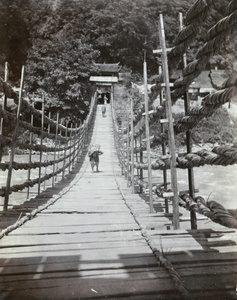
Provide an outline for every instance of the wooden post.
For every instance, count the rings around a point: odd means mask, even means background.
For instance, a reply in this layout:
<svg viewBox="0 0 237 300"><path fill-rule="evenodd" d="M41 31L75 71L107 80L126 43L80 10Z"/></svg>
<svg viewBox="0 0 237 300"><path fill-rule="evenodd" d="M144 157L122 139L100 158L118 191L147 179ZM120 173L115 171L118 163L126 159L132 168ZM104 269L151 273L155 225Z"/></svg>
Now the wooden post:
<svg viewBox="0 0 237 300"><path fill-rule="evenodd" d="M4 80L7 84L8 80L9 74L9 69L7 61L5 64L5 73ZM2 107L3 113L6 108L7 106L7 98L6 94L4 94L4 98ZM4 121L2 117L0 120L0 137L1 137L2 135L3 137L3 129ZM3 146L1 145L1 141L2 139L0 138L0 161L1 162L3 154Z"/></svg>
<svg viewBox="0 0 237 300"><path fill-rule="evenodd" d="M30 147L28 162L30 164L32 161L32 150ZM30 140L29 142L31 147L33 144L33 132L30 132ZM29 166L27 179L28 183L30 180L31 170ZM34 124L34 116L32 112L31 114L31 126L35 125ZM30 187L28 187L27 190L27 199L29 199ZM32 106L34 109L34 95L33 93Z"/></svg>
<svg viewBox="0 0 237 300"><path fill-rule="evenodd" d="M194 175L193 168L188 168L188 175L189 189L189 193L191 198L195 198L195 190ZM187 130L186 133L186 141L187 153L192 153L192 147L191 130ZM187 115L189 114L190 104L190 100L188 96L188 87L186 91L184 94L184 101L185 111L185 115ZM197 220L196 213L193 211L190 212L191 225L191 229L197 229ZM180 26L180 30L184 29L183 28L183 16L181 12L179 14ZM187 65L187 63L186 52L183 56L183 65L184 69Z"/></svg>
<svg viewBox="0 0 237 300"><path fill-rule="evenodd" d="M143 163L143 151L140 149L140 156L139 154L140 158L140 163ZM140 180L143 181L143 169L140 169ZM144 193L143 192L143 187L144 186L140 185L140 194ZM140 147L141 149L142 143L142 135L140 135L140 141L139 145L140 143Z"/></svg>
<svg viewBox="0 0 237 300"><path fill-rule="evenodd" d="M41 129L40 146L40 151L39 170L38 187L38 196L40 193L41 177L42 162L42 158L43 150L42 152L43 139L44 123L44 96L42 99L42 108L41 112L42 110L41 121Z"/></svg>
<svg viewBox="0 0 237 300"><path fill-rule="evenodd" d="M59 133L60 137L62 136L62 130L61 127ZM60 149L57 154L58 154L57 157L59 160L60 156ZM61 119L60 124L62 127L63 121L63 119ZM59 141L59 146L61 149L61 141ZM57 180L57 173L55 177L55 183ZM58 169L58 161L57 163L57 171ZM58 127L57 125L57 129L58 131Z"/></svg>
<svg viewBox="0 0 237 300"><path fill-rule="evenodd" d="M131 177L132 191L132 195L135 191L134 180L134 115L133 108L134 104L133 103L133 99L131 99Z"/></svg>
<svg viewBox="0 0 237 300"><path fill-rule="evenodd" d="M176 159L175 152L175 139L174 134L173 121L171 103L171 98L169 81L169 77L168 64L166 48L165 34L164 27L163 16L164 15L160 14L159 31L159 37L161 45L162 51L162 56L163 74L165 82L166 92L166 106L169 128L169 143L171 155L171 180L173 195L173 223L174 229L180 229L179 216L179 199L177 181Z"/></svg>
<svg viewBox="0 0 237 300"><path fill-rule="evenodd" d="M121 175L124 175L124 130L125 129L121 128L119 140L120 141L119 145L120 149L118 150L120 150L121 160Z"/></svg>
<svg viewBox="0 0 237 300"><path fill-rule="evenodd" d="M126 165L127 172L126 170L127 174L126 174L127 176L127 187L129 187L129 182L130 170L129 161L130 163L129 154L130 139L129 134L129 118L127 115L127 152L126 150L127 154L127 167Z"/></svg>
<svg viewBox="0 0 237 300"><path fill-rule="evenodd" d="M48 162L48 152L46 152L46 162ZM50 133L50 122L48 125L48 133ZM51 122L51 112L49 112L49 116L48 117ZM47 167L46 165L44 174L46 175L47 173ZM44 182L44 191L46 188L46 179Z"/></svg>
<svg viewBox="0 0 237 300"><path fill-rule="evenodd" d="M7 211L8 207L9 198L11 181L12 175L13 164L15 152L16 144L16 140L18 131L19 121L22 103L22 97L24 81L24 76L25 68L23 65L21 75L21 79L19 95L18 109L17 112L15 130L14 128L12 139L12 143L10 157L8 172L7 180L6 184L5 197L3 210L6 211Z"/></svg>
<svg viewBox="0 0 237 300"><path fill-rule="evenodd" d="M81 149L82 137L82 133L81 120L79 120L80 124L79 123L79 127L78 142L78 146L77 157L77 161L78 163L80 159Z"/></svg>
<svg viewBox="0 0 237 300"><path fill-rule="evenodd" d="M149 196L150 212L151 214L154 210L153 205L152 184L152 170L151 165L150 146L150 142L149 123L149 113L148 102L147 83L147 69L146 56L146 52L145 50L143 67L144 79L144 85L145 105L145 114L146 134L146 142L147 152L148 172L148 176Z"/></svg>
<svg viewBox="0 0 237 300"><path fill-rule="evenodd" d="M52 188L54 186L55 182L55 165L56 155L56 151L58 139L58 135L59 119L59 113L57 113L56 126L55 143L54 141L55 145L54 157L53 160L54 158L53 171L52 184Z"/></svg>
<svg viewBox="0 0 237 300"><path fill-rule="evenodd" d="M70 140L70 144L69 142L70 146L69 153L70 154L69 157L69 162L68 160L69 164L69 174L71 170L71 166L72 160L71 161L72 149L71 150L72 143L72 124L71 122L70 133L70 138L69 136Z"/></svg>
<svg viewBox="0 0 237 300"><path fill-rule="evenodd" d="M73 169L75 167L75 163L76 151L76 147L78 136L78 124L76 124L76 129L74 137L74 141L73 154Z"/></svg>
<svg viewBox="0 0 237 300"><path fill-rule="evenodd" d="M165 168L163 171L163 180L164 188L166 191L168 187L167 176L167 171ZM169 213L169 207L168 198L165 198L165 212L168 213ZM162 107L163 103L163 88L161 88L160 95L160 104ZM162 142L162 154L165 155L166 155L166 147L165 142ZM164 125L165 124L161 123L161 132L164 133L165 129L164 130ZM159 74L163 73L162 72L161 67L159 67ZM163 115L162 118L164 117Z"/></svg>
<svg viewBox="0 0 237 300"><path fill-rule="evenodd" d="M64 180L65 174L65 169L66 157L67 141L68 127L68 121L66 124L66 132L65 133L66 141L64 149L64 155L63 166L63 170L62 177Z"/></svg>

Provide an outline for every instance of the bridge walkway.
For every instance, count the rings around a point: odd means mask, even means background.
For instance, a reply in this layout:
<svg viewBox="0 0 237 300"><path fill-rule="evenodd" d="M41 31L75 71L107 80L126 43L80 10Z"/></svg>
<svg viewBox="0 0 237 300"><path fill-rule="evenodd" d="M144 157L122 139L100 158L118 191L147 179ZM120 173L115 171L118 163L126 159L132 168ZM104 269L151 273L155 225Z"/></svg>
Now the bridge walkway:
<svg viewBox="0 0 237 300"><path fill-rule="evenodd" d="M141 230L130 209L125 203L123 194L119 188L119 177L121 173L115 151L110 107L108 104L107 117L103 118L101 114L101 109L98 105L91 143L99 143L104 154L100 158L100 172L92 173L87 156L80 171L67 190L56 202L1 240L0 247L0 299L48 300L93 299L180 299L179 293L175 291L173 282L167 270L161 267L142 234ZM131 195L136 203L136 209L145 214L149 212L148 206L138 199L140 197Z"/></svg>

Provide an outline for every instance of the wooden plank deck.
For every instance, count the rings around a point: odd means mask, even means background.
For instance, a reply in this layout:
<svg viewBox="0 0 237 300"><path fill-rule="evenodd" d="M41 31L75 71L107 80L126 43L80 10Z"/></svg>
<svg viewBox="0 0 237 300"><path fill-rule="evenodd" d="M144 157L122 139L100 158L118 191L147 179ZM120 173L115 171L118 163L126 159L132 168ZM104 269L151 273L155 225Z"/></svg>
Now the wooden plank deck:
<svg viewBox="0 0 237 300"><path fill-rule="evenodd" d="M119 172L113 141L111 116L109 111L106 118L102 118L99 106L97 113L92 139L92 143L99 143L104 153L101 157L100 172L92 173L87 157L78 176L74 181L69 191L56 202L40 213L33 219L3 238L0 242L0 299L29 299L56 300L72 299L182 299L174 287L173 281L166 269L160 266L145 239L141 234L141 230L131 213L118 189L114 174ZM142 201L135 203L143 207Z"/></svg>
<svg viewBox="0 0 237 300"><path fill-rule="evenodd" d="M163 200L156 199L157 212L150 214L148 203L138 195L131 194L131 189L126 187L126 181L120 175L120 170L114 147L110 111L108 110L106 118L102 118L99 106L92 137L92 143L99 143L104 154L101 156L100 173L92 173L87 157L68 191L56 202L19 228L0 240L0 299L52 300L85 299L136 299L143 300L150 299L163 300L182 299L181 295L174 287L174 282L166 268L162 267L154 254L156 250L167 258L179 276L180 283L189 293L190 299L213 300L236 299L237 269L237 235L235 229L229 229L202 218L198 218L198 230L188 230L188 222L181 222L181 230L172 230L171 219L163 213ZM182 219L187 220L187 213L181 209ZM53 190L44 194L49 198ZM31 208L30 201L27 205Z"/></svg>

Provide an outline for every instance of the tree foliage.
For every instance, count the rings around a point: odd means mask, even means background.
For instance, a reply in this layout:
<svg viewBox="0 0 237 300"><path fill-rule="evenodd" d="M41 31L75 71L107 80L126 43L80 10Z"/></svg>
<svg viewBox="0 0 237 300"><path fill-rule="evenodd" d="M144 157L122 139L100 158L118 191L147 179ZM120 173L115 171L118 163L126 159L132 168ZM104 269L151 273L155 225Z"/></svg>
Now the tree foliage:
<svg viewBox="0 0 237 300"><path fill-rule="evenodd" d="M144 48L146 48L148 68L148 74L153 75L157 73L158 65L157 57L154 56L152 50L159 47L158 32L158 19L161 12L164 16L167 47L173 47L175 37L179 30L179 22L178 13L182 11L184 15L195 0L112 0L0 0L0 63L2 67L7 59L11 66L11 80L16 81L20 76L21 65L26 63L26 86L29 93L44 94L47 100L46 108L53 112L60 111L65 114L83 117L87 110L86 103L90 100L91 91L88 79L94 68L93 63L118 63L137 74L142 74L142 67L144 52ZM208 28L223 16L228 0L216 1L215 8L204 22L204 26L188 51L188 60L192 60L198 48L205 42L203 38ZM233 61L233 47L225 47L222 54L210 60L210 66L217 64L222 67L227 67L231 58Z"/></svg>

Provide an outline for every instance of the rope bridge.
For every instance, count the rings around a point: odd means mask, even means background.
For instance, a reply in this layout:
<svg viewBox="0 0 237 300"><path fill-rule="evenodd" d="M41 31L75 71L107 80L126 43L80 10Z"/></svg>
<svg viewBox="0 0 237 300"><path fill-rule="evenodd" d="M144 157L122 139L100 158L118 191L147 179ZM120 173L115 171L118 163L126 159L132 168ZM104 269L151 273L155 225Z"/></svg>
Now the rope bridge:
<svg viewBox="0 0 237 300"><path fill-rule="evenodd" d="M54 187L57 175L62 174L63 179L67 169L69 174L71 170L80 159L82 151L86 144L90 127L93 126L94 114L96 107L96 99L95 94L91 100L90 110L83 124L72 124L69 128L69 124L63 125L59 118L59 114L57 114L57 120L52 120L49 116L45 116L44 111L44 101L42 98L42 110L37 110L34 106L34 101L23 99L20 91L19 95L7 82L0 78L0 92L4 94L6 98L12 98L18 108L17 112L12 112L1 106L0 107L1 130L0 143L0 159L6 148L10 150L10 162L0 162L0 170L6 172L6 185L0 188L0 196L4 198L4 211L7 211L8 205L9 195L23 190L27 188L27 197L29 197L29 189L38 184L38 194L40 193L41 185L51 179L52 185ZM19 184L11 185L12 170L28 170L28 175L26 180ZM28 162L23 163L15 160L15 154L17 148L29 154ZM31 121L29 122L21 120L20 115L23 110L29 112ZM19 135L22 130L27 131L28 141L26 142L19 138ZM4 135L9 124L14 124L11 135ZM39 153L39 161L33 163L32 158L33 153ZM38 169L38 177L34 178L31 171L34 169ZM45 168L45 174L43 175L42 168ZM34 123L42 124L39 126L35 126ZM46 160L43 161L43 156L46 156ZM51 171L47 170L50 166Z"/></svg>
<svg viewBox="0 0 237 300"><path fill-rule="evenodd" d="M37 185L40 193L40 185L47 180L51 179L54 187L56 176L61 173L64 178L66 168L70 172L74 165L79 159L87 141L88 131L93 124L93 117L96 105L95 95L91 100L90 111L83 125L73 124L69 128L68 123L64 126L57 115L56 121L44 115L44 102L42 98L42 111L35 109L33 100L31 103L22 97L24 71L22 71L21 87L19 94L4 80L0 78L0 91L8 98L12 98L17 106L17 112L12 112L0 106L1 131L0 142L0 159L5 147L11 148L9 162L0 162L0 170L6 172L7 184L0 188L0 196L5 198L4 205L4 210L8 209L8 199L10 194L27 189ZM164 172L171 168L171 157L166 152L165 147L170 138L168 129L162 124L162 130L153 136L144 137L147 125L144 119L145 105L141 104L130 112L131 117L124 128L119 128L114 104L113 102L113 118L115 141L122 172L126 177L128 184L135 189L135 185L139 186L141 192L150 187L144 179L143 171L148 169L148 163L143 161L146 155L148 138L151 147L162 145L163 153L151 165L152 170L160 170ZM226 42L226 38L236 29L236 8L235 1L231 1L226 10L226 16L215 24L206 34L206 42L196 55L196 59L184 67L182 77L176 80L171 95L172 105L187 91L189 85L205 68L211 56L217 54L221 46ZM236 94L237 83L236 74L232 74L217 92L204 98L200 107L189 109L187 115L176 121L174 125L174 133L186 132L195 127L202 118L209 116L220 106L230 101ZM168 55L169 63L173 65L181 58L195 37L201 24L208 16L211 10L215 9L215 1L203 1L199 0L192 6L187 14L185 27L181 29L175 41L175 45ZM175 167L189 170L193 168L208 165L232 165L237 163L237 146L219 146L212 149L212 151L201 150L194 153L177 154ZM237 228L236 222L229 215L229 222L220 218L211 217L211 210L213 214L214 205L208 208L209 204L188 195L179 195L179 205L184 207L190 211L197 211L226 226ZM164 83L163 73L159 74L157 80L154 94L160 94L160 105L148 113L148 120L150 125L156 122L162 122L167 114L165 102L162 98ZM28 177L26 181L16 185L11 185L12 170L28 170ZM166 201L172 198L169 193L168 184L164 177L163 187L152 185L152 193L164 197ZM16 148L29 152L29 158L27 163L21 163L14 160ZM23 142L18 137L20 129L26 130L29 134L29 142ZM20 115L23 110L28 111L31 117L31 122L22 121ZM14 124L11 136L3 135L7 124ZM32 151L38 152L40 156L39 162L32 162ZM34 169L38 169L39 174L38 178L33 178L30 171ZM42 175L42 168L52 167L52 172ZM48 159L50 154L52 158L43 162L42 158L45 154ZM33 126L36 119L42 126ZM33 139L33 134L37 136L40 143ZM200 203L205 206L206 210L201 207ZM225 218L229 214L225 212ZM223 210L220 205L219 210Z"/></svg>

